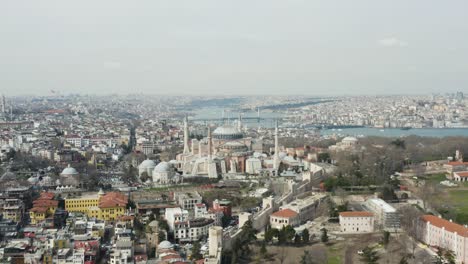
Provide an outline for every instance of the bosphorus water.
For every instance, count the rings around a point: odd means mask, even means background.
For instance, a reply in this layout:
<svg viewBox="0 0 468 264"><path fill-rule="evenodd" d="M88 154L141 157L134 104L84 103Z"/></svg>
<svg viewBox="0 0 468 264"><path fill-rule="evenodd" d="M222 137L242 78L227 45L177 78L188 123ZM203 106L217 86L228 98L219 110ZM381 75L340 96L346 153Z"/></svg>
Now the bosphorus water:
<svg viewBox="0 0 468 264"><path fill-rule="evenodd" d="M386 128L382 129L378 128L373 128L364 127L360 128L354 128L332 129L323 129L320 131L321 135L332 135L334 134L342 136L354 136L358 137L365 136L371 136L394 137L403 137L412 135L428 137L437 137L460 136L464 136L468 137L468 128L414 128L407 130L400 129L396 128Z"/></svg>

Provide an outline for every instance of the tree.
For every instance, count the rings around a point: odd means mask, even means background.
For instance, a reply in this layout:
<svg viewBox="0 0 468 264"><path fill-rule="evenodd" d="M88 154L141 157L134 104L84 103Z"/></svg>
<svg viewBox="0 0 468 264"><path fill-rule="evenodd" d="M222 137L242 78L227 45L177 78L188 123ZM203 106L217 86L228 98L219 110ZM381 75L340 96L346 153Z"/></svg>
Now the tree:
<svg viewBox="0 0 468 264"><path fill-rule="evenodd" d="M150 180L150 178L147 172L145 171L143 172L142 173L140 177L141 182L145 183L149 178Z"/></svg>
<svg viewBox="0 0 468 264"><path fill-rule="evenodd" d="M363 248L363 253L361 257L361 259L364 263L371 264L377 264L380 258L377 254L377 253L374 249L374 248L367 246L364 250Z"/></svg>
<svg viewBox="0 0 468 264"><path fill-rule="evenodd" d="M404 256L400 259L399 264L408 264L407 258L408 257Z"/></svg>
<svg viewBox="0 0 468 264"><path fill-rule="evenodd" d="M390 144L396 147L397 148L405 149L406 147L405 141L400 139L396 139L394 140L393 140Z"/></svg>
<svg viewBox="0 0 468 264"><path fill-rule="evenodd" d="M166 220L164 219L159 219L158 222L158 226L160 230L165 230L167 233L169 230L169 226Z"/></svg>
<svg viewBox="0 0 468 264"><path fill-rule="evenodd" d="M221 219L222 226L223 228L227 227L230 223L232 219L233 218L227 215L223 215Z"/></svg>
<svg viewBox="0 0 468 264"><path fill-rule="evenodd" d="M383 234L383 242L384 246L387 246L389 242L390 238L390 232L386 231L384 231Z"/></svg>
<svg viewBox="0 0 468 264"><path fill-rule="evenodd" d="M301 243L301 235L300 237L297 233L294 237L294 243L297 245Z"/></svg>
<svg viewBox="0 0 468 264"><path fill-rule="evenodd" d="M329 239L327 232L327 230L328 229L324 228L322 230L321 240L323 243L327 243Z"/></svg>
<svg viewBox="0 0 468 264"><path fill-rule="evenodd" d="M270 242L274 239L273 238L278 236L278 231L279 233L278 229L275 228L271 228L269 229L265 232L264 237L265 242Z"/></svg>
<svg viewBox="0 0 468 264"><path fill-rule="evenodd" d="M440 248L437 248L437 254L438 255L434 256L434 260L433 263L436 264L444 264L444 253L442 249L442 248L438 247Z"/></svg>
<svg viewBox="0 0 468 264"><path fill-rule="evenodd" d="M310 235L308 230L307 228L303 230L302 235L301 233L303 243L308 243L310 240Z"/></svg>
<svg viewBox="0 0 468 264"><path fill-rule="evenodd" d="M191 260L198 260L204 257L202 255L200 252L201 246L199 241L195 241L192 246L191 253Z"/></svg>
<svg viewBox="0 0 468 264"><path fill-rule="evenodd" d="M282 230L285 234L286 241L289 242L293 240L296 234L295 230L294 229L291 225L286 225L288 226L284 226Z"/></svg>
<svg viewBox="0 0 468 264"><path fill-rule="evenodd" d="M446 250L444 254L444 257L447 262L446 263L450 264L454 264L456 263L455 256L454 252L450 250Z"/></svg>
<svg viewBox="0 0 468 264"><path fill-rule="evenodd" d="M260 250L260 253L263 258L264 258L266 257L268 252L267 253L266 243L262 243Z"/></svg>
<svg viewBox="0 0 468 264"><path fill-rule="evenodd" d="M417 241L416 243L418 231L418 220L419 220L422 213L420 210L413 206L406 206L399 209L399 214L401 215L401 219L400 220L401 226L406 232L406 234L412 239L409 239L410 243L411 243L410 247L411 251L411 256L414 257L415 251L417 247Z"/></svg>
<svg viewBox="0 0 468 264"><path fill-rule="evenodd" d="M301 259L299 263L302 264L313 264L312 257L312 256L308 250L305 250L303 256L302 254Z"/></svg>
<svg viewBox="0 0 468 264"><path fill-rule="evenodd" d="M242 227L242 237L244 241L244 242L249 243L256 240L257 239L256 235L256 231L253 227L252 221L251 220L247 220Z"/></svg>
<svg viewBox="0 0 468 264"><path fill-rule="evenodd" d="M279 258L280 264L283 264L286 259L287 259L287 255L286 252L285 247L281 247L281 250L280 250L278 258Z"/></svg>

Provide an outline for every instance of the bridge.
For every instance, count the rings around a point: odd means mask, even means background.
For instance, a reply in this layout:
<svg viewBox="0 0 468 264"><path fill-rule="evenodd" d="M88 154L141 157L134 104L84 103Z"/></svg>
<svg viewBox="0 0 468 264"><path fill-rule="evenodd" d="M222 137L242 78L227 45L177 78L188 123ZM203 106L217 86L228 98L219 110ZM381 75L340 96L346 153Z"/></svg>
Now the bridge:
<svg viewBox="0 0 468 264"><path fill-rule="evenodd" d="M191 119L188 121L199 122L217 122L234 121L239 120L236 118L194 118L196 119ZM269 117L271 118L259 117L242 117L241 120L242 122L247 121L245 122L258 121L256 122L265 121L273 121L278 120L281 118L277 118Z"/></svg>

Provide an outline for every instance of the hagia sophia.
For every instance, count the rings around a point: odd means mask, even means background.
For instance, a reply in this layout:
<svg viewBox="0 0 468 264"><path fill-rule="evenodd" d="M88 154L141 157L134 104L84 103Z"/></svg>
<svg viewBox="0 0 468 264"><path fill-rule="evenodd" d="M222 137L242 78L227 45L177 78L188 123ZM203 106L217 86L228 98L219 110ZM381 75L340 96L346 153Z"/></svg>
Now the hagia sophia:
<svg viewBox="0 0 468 264"><path fill-rule="evenodd" d="M246 137L242 131L242 123L240 117L236 125L228 124L224 124L218 127L212 132L210 127L207 127L207 137L200 139L189 139L189 130L188 117L184 118L184 143L183 152L177 155L175 160L167 162L162 162L158 164L151 160L146 160L141 163L139 167L139 174L145 173L149 176L152 176L152 181L154 185L175 183L182 180L180 176L186 177L195 176L202 176L212 178L217 178L224 174L229 173L235 174L238 173L257 174L262 170L267 170L274 175L278 171L280 160L278 141L278 128L276 124L275 133L275 153L272 158L263 153L263 139L259 139L250 137Z"/></svg>

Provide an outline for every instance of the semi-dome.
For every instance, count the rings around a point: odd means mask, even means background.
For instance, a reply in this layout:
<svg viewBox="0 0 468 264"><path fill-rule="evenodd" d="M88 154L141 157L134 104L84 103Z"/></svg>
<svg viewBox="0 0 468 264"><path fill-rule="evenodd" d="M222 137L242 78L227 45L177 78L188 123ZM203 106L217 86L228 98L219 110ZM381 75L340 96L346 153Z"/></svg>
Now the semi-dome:
<svg viewBox="0 0 468 264"><path fill-rule="evenodd" d="M161 242L160 242L158 246L158 249L172 249L174 247L172 243L166 240L165 240Z"/></svg>
<svg viewBox="0 0 468 264"><path fill-rule="evenodd" d="M246 145L240 142L234 141L230 141L221 146L219 147L222 149L236 151L247 151L248 149Z"/></svg>
<svg viewBox="0 0 468 264"><path fill-rule="evenodd" d="M213 137L217 139L239 139L243 137L243 136L242 132L238 131L235 127L227 125L223 125L215 129L213 133Z"/></svg>
<svg viewBox="0 0 468 264"><path fill-rule="evenodd" d="M39 182L39 178L37 177L29 177L27 180L29 183L34 184L38 183Z"/></svg>
<svg viewBox="0 0 468 264"><path fill-rule="evenodd" d="M154 172L166 172L170 170L170 166L168 162L161 162L154 168Z"/></svg>
<svg viewBox="0 0 468 264"><path fill-rule="evenodd" d="M3 181L16 180L16 175L12 172L8 171L6 172L0 177L0 181Z"/></svg>
<svg viewBox="0 0 468 264"><path fill-rule="evenodd" d="M67 166L69 167L67 167L63 170L61 174L64 175L75 175L80 174L75 170L77 169L75 169L69 165Z"/></svg>
<svg viewBox="0 0 468 264"><path fill-rule="evenodd" d="M139 166L139 168L143 169L144 168L149 168L153 167L152 168L156 167L156 163L152 160L146 159L148 160L144 160Z"/></svg>

